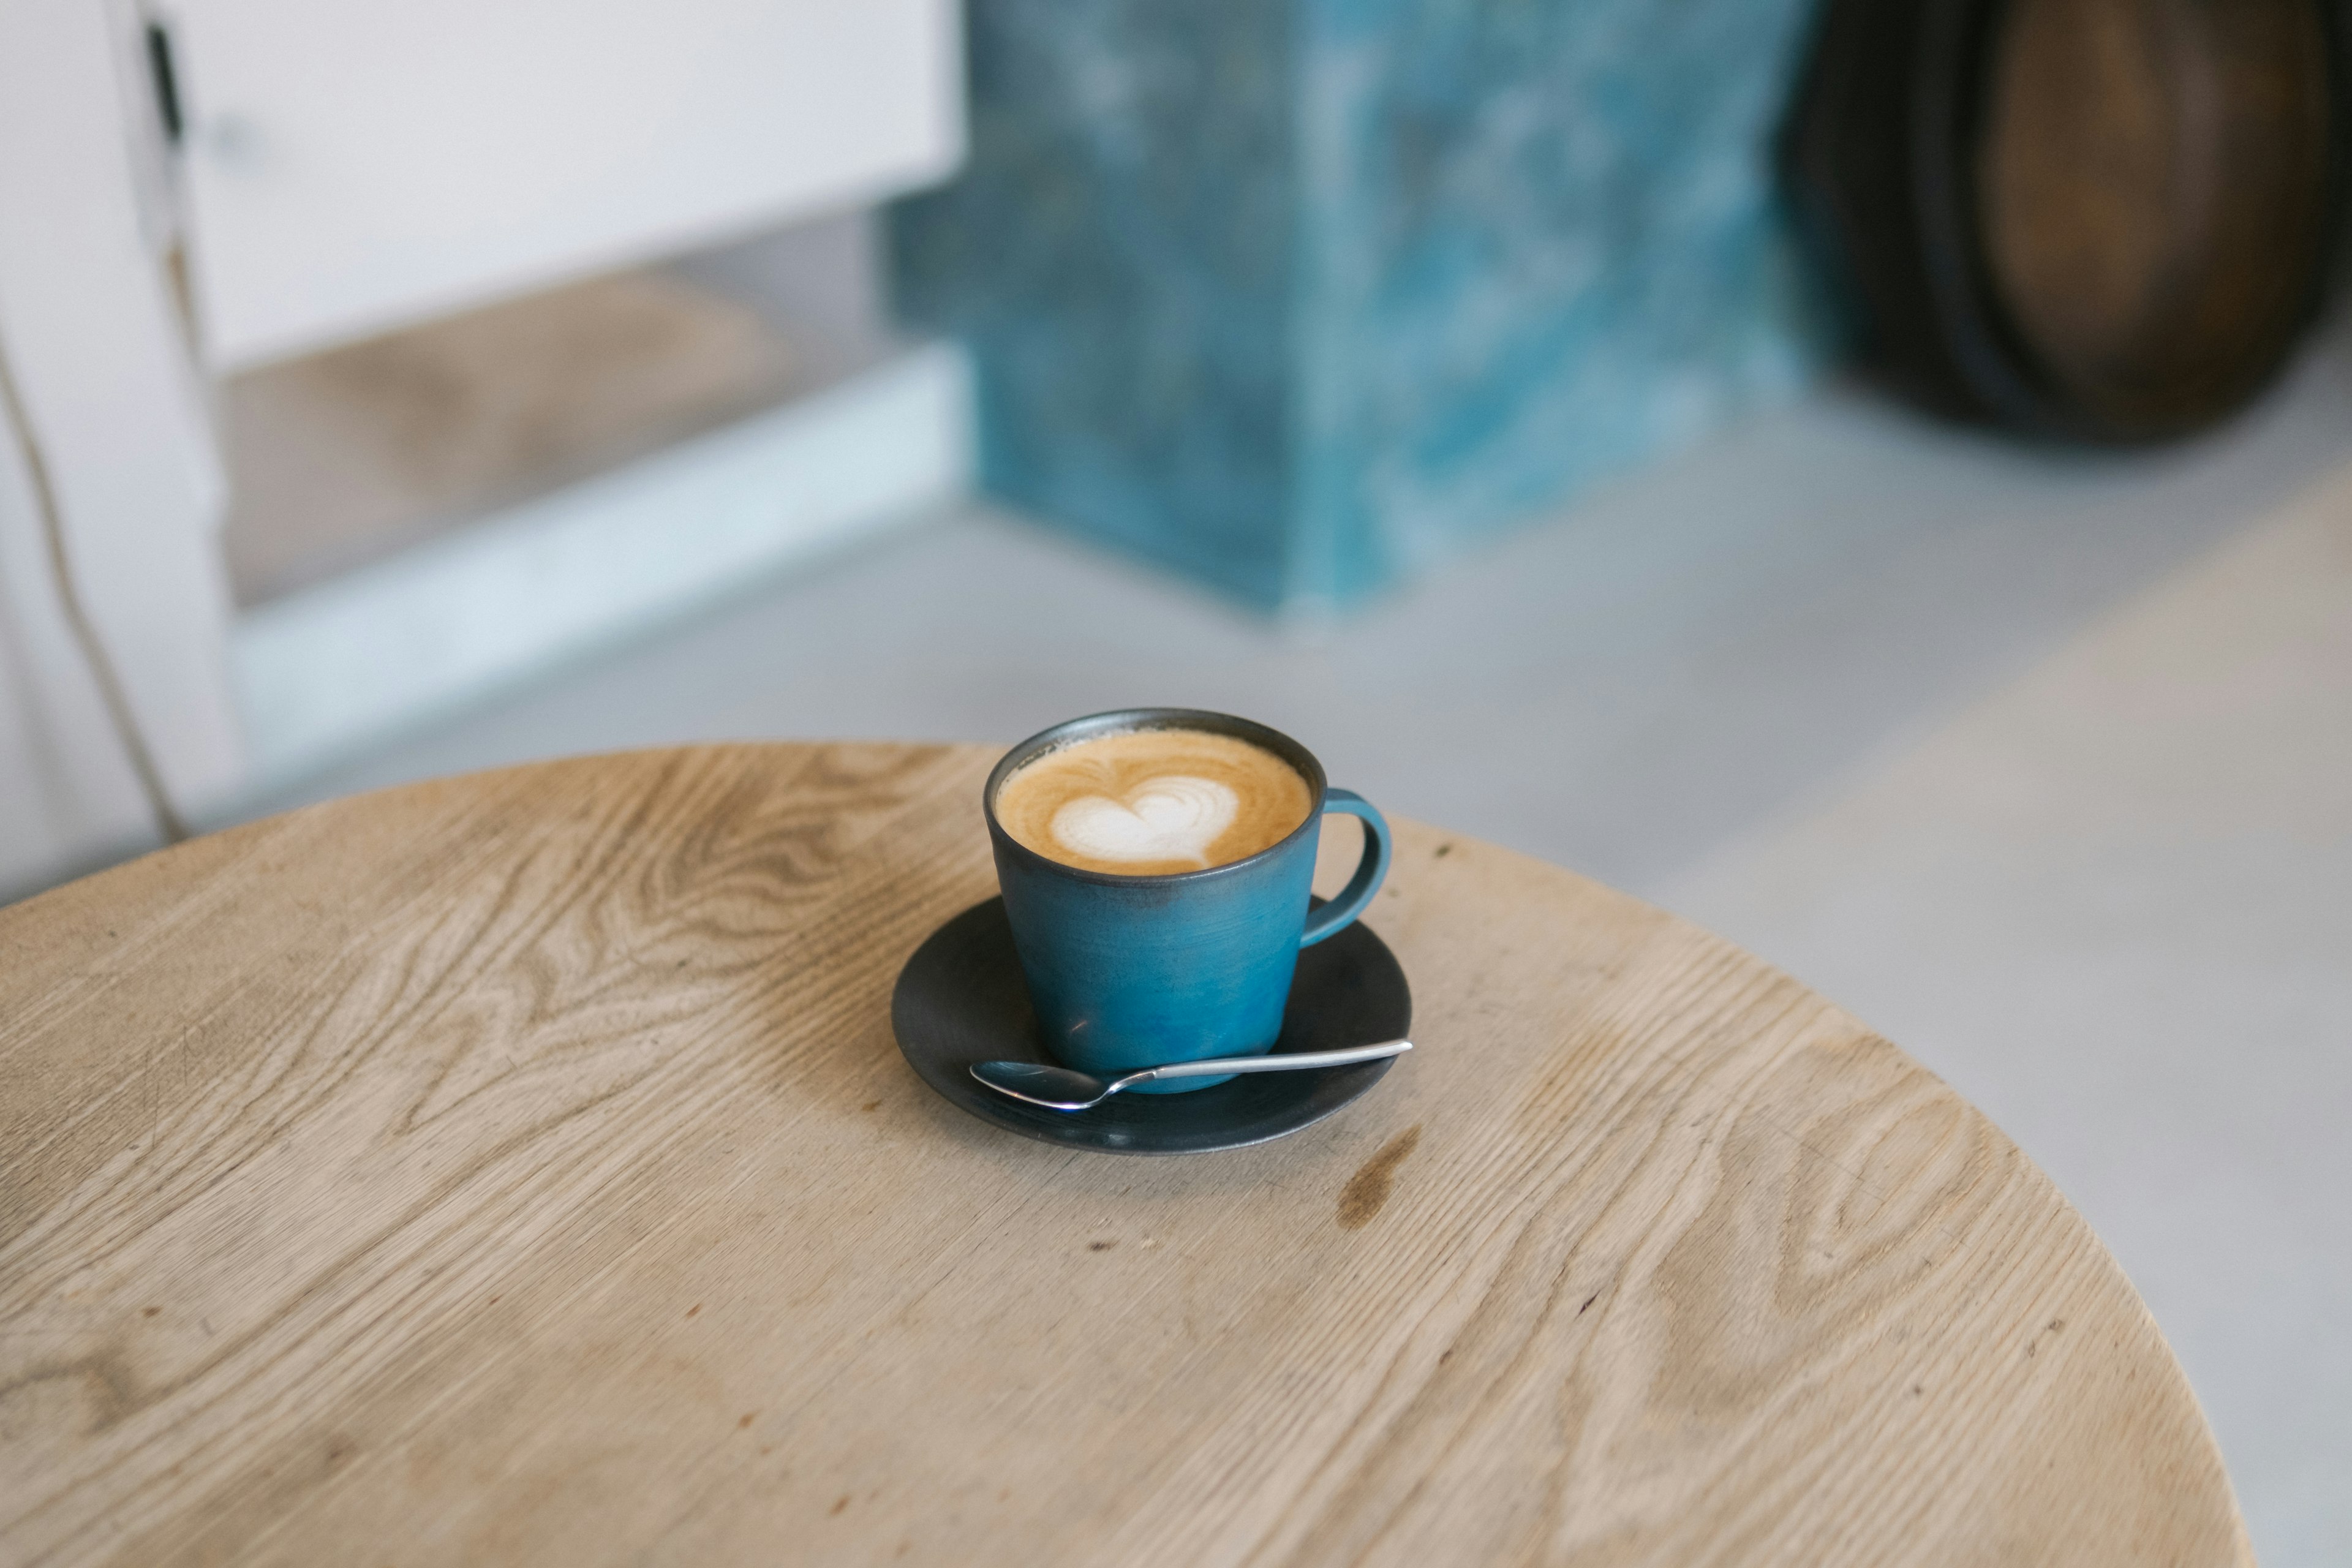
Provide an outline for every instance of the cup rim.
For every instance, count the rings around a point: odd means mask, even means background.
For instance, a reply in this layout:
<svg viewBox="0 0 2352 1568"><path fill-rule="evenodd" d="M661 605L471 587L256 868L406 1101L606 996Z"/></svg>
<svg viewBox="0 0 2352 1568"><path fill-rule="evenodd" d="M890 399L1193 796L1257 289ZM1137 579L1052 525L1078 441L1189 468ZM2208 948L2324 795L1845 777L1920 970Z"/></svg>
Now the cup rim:
<svg viewBox="0 0 2352 1568"><path fill-rule="evenodd" d="M1024 863L1091 883L1125 887L1168 887L1237 874L1274 858L1318 826L1325 811L1329 784L1319 758L1294 738L1257 721L1213 710L1170 707L1141 707L1099 712L1061 721L1014 744L993 766L983 786L982 808L992 839ZM1086 740L1145 729L1191 729L1228 735L1257 745L1293 765L1310 784L1310 809L1300 824L1280 840L1240 859L1187 871L1142 874L1104 872L1055 860L1021 843L1000 824L994 800L1002 784L1022 766L1050 751Z"/></svg>

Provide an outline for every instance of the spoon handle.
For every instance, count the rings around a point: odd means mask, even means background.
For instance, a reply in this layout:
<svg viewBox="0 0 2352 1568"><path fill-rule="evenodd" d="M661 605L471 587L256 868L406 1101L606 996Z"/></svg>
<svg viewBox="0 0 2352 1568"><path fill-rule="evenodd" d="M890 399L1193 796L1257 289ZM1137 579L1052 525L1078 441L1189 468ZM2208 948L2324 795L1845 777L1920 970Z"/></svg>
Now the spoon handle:
<svg viewBox="0 0 2352 1568"><path fill-rule="evenodd" d="M1257 1055L1246 1057L1211 1058L1169 1064L1125 1077L1122 1085L1160 1079L1265 1071L1299 1070L1348 1065L1400 1055L1412 1048L1410 1039L1397 1039L1372 1045L1325 1051Z"/></svg>

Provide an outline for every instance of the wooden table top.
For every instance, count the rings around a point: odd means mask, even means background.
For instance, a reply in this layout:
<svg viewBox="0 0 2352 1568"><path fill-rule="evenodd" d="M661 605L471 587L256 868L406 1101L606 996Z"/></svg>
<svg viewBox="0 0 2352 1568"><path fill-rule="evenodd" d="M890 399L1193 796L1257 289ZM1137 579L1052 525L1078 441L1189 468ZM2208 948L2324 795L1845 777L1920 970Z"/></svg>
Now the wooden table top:
<svg viewBox="0 0 2352 1568"><path fill-rule="evenodd" d="M1420 1047L1365 1100L1290 1139L1228 1153L1156 1161L1074 1152L1019 1139L956 1112L903 1065L887 1018L896 971L928 931L994 889L977 795L992 753L972 747L724 746L572 761L425 784L327 805L189 843L0 911L0 1563L2233 1563L2252 1561L2216 1447L2168 1348L2118 1268L2041 1173L1948 1088L1835 1007L1731 946L1618 892L1465 837L1399 822L1397 867L1370 919L1412 974Z"/></svg>

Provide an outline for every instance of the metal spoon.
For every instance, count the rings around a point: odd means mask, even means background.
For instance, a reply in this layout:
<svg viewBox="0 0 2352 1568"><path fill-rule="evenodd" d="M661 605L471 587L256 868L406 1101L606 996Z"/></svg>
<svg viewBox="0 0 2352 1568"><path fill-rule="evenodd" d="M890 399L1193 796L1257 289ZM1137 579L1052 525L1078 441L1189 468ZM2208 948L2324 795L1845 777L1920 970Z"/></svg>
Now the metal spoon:
<svg viewBox="0 0 2352 1568"><path fill-rule="evenodd" d="M996 1060L972 1064L971 1073L980 1083L1012 1099L1058 1110L1086 1110L1123 1090L1157 1079L1271 1071L1298 1070L1343 1066L1400 1055L1413 1048L1408 1039L1398 1039L1378 1044L1336 1050L1202 1059L1172 1063L1135 1072L1107 1080L1068 1068L1032 1062Z"/></svg>

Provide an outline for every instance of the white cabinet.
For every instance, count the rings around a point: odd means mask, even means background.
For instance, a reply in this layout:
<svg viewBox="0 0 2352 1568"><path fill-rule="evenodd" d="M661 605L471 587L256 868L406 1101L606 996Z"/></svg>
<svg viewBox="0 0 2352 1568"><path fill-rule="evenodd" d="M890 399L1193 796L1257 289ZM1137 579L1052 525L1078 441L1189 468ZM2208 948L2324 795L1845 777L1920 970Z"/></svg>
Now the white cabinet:
<svg viewBox="0 0 2352 1568"><path fill-rule="evenodd" d="M0 353L17 398L0 398L0 896L98 857L152 842L158 826L131 758L143 752L160 785L183 809L210 803L235 787L243 765L226 668L227 595L215 533L221 482L201 395L151 232L142 226L138 150L151 128L125 110L144 108L124 19L95 0L0 0Z"/></svg>
<svg viewBox="0 0 2352 1568"><path fill-rule="evenodd" d="M579 274L629 263L828 208L857 205L942 175L961 154L961 47L954 0L183 0L164 11L185 103L184 186L194 289L207 357L216 370L282 356Z"/></svg>
<svg viewBox="0 0 2352 1568"><path fill-rule="evenodd" d="M961 50L956 0L0 0L0 337L25 412L0 434L0 897L151 834L157 817L232 798L253 775L233 696L256 628L233 617L221 571L219 448L205 406L204 379L557 283L881 198L945 175L962 153ZM705 531L725 535L706 576L798 530L835 527L865 493L778 471L774 451L848 448L824 434L838 408L733 454L751 476L729 492L687 451L646 512L713 490ZM184 125L178 149L165 149L144 33L151 19L166 45ZM154 811L125 761L145 753L169 800ZM179 244L194 327L181 317L169 266ZM432 616L474 578L429 578ZM124 695L130 733L101 700L109 669ZM608 532L613 491L650 484L622 474L595 495ZM44 506L27 464L37 452L58 504ZM604 610L593 604L572 614L584 637ZM70 610L78 597L92 636L78 636ZM881 407L897 383L858 395Z"/></svg>

